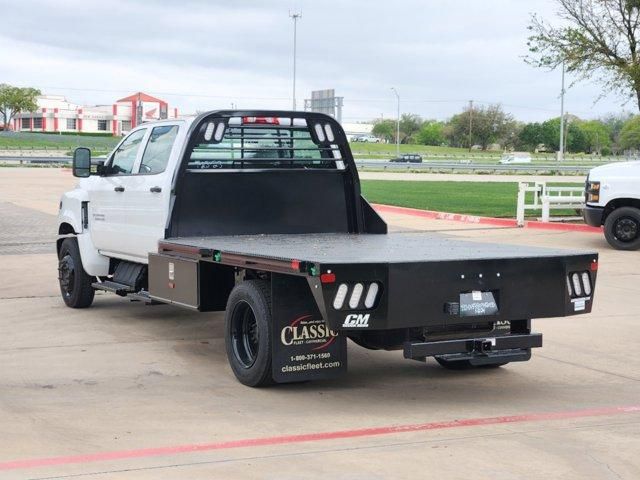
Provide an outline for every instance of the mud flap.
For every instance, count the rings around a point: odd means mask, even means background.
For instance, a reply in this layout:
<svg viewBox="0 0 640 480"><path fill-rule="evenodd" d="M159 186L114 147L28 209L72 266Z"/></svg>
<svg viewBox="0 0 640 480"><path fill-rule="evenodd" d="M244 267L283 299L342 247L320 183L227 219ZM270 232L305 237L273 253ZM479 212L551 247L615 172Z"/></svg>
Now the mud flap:
<svg viewBox="0 0 640 480"><path fill-rule="evenodd" d="M324 379L337 377L346 371L347 361L346 338L332 331L322 317L305 278L273 273L271 283L273 328L272 333L272 367L273 379L279 383Z"/></svg>

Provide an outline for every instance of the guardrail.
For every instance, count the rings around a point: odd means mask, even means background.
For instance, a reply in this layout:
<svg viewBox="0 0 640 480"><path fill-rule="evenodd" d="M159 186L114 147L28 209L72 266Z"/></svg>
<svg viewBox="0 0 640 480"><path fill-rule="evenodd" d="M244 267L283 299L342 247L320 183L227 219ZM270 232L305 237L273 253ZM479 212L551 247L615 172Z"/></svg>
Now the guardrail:
<svg viewBox="0 0 640 480"><path fill-rule="evenodd" d="M550 211L554 209L568 209L583 210L585 205L584 196L584 187L548 187L545 182L520 182L517 199L517 211L516 218L518 226L524 226L525 222L525 214L527 210L542 210L542 221L547 222L554 220L550 215ZM526 202L527 193L533 193L533 203L527 204Z"/></svg>
<svg viewBox="0 0 640 480"><path fill-rule="evenodd" d="M502 154L447 153L420 152L412 152L422 156L423 160L435 159L456 160L469 159L490 161L488 160L498 161L502 158ZM600 164L638 160L638 156L630 155L606 156L572 155L565 155L563 162L575 162ZM353 156L357 157L378 156L382 160L392 158L394 155L387 152L365 151L355 151ZM542 161L557 162L557 157L554 155L532 155L533 161Z"/></svg>
<svg viewBox="0 0 640 480"><path fill-rule="evenodd" d="M374 168L397 171L406 170L435 171L462 171L474 173L479 172L491 173L498 172L516 172L520 173L524 172L537 173L562 173L578 175L585 175L594 167L587 165L552 165L531 163L531 164L506 165L500 164L450 163L443 162L435 163L426 162L420 163L401 163L370 160L355 160L358 167Z"/></svg>
<svg viewBox="0 0 640 480"><path fill-rule="evenodd" d="M20 165L27 164L47 164L51 165L64 164L70 164L72 160L71 157L35 157L27 156L23 157L9 156L0 156L0 164L16 164Z"/></svg>

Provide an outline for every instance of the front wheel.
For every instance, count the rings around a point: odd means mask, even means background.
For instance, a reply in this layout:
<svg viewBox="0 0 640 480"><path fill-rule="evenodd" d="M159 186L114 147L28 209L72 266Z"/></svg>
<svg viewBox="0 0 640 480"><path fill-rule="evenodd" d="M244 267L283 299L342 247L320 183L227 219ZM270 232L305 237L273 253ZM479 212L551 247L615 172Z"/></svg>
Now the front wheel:
<svg viewBox="0 0 640 480"><path fill-rule="evenodd" d="M605 237L607 241L613 248L621 250L636 250L640 248L640 209L632 207L621 207L616 209L607 216L604 227Z"/></svg>
<svg viewBox="0 0 640 480"><path fill-rule="evenodd" d="M271 310L271 300L269 282L261 280L247 280L237 285L232 291L228 300L225 315L225 341L226 351L229 363L236 377L242 384L252 387L262 387L273 383L272 375L271 336L272 325Z"/></svg>
<svg viewBox="0 0 640 480"><path fill-rule="evenodd" d="M84 270L78 244L76 238L66 238L62 243L59 253L58 275L61 294L66 305L72 308L85 308L90 306L93 302L95 291L91 285L95 278L88 275Z"/></svg>

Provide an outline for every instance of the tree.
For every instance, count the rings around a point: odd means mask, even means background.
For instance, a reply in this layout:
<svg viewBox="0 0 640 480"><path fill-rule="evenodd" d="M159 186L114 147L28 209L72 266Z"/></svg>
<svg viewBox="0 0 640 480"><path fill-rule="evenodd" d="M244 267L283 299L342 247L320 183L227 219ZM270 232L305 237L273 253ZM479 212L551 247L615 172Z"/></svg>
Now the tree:
<svg viewBox="0 0 640 480"><path fill-rule="evenodd" d="M611 152L614 154L618 154L622 149L619 143L619 137L622 129L625 123L633 117L633 115L629 113L622 113L620 114L611 114L601 120L607 127L611 133L611 138L612 142L611 147Z"/></svg>
<svg viewBox="0 0 640 480"><path fill-rule="evenodd" d="M624 150L636 150L640 149L640 116L635 116L627 121L624 125L620 133L619 140L620 147Z"/></svg>
<svg viewBox="0 0 640 480"><path fill-rule="evenodd" d="M541 124L542 142L546 147L555 151L559 151L560 139L560 117L547 120Z"/></svg>
<svg viewBox="0 0 640 480"><path fill-rule="evenodd" d="M553 26L534 14L528 27L531 32L527 43L530 53L524 60L535 66L553 69L565 62L568 71L576 74L578 79L595 79L601 83L606 91L619 92L635 99L640 110L640 40L638 29L640 22L640 0L555 0L559 7L559 18L562 26Z"/></svg>
<svg viewBox="0 0 640 480"><path fill-rule="evenodd" d="M611 136L611 131L607 125L598 120L592 120L590 121L584 121L579 123L578 126L584 135L586 142L586 152L593 153L602 154L603 150L606 152L610 152L612 143Z"/></svg>
<svg viewBox="0 0 640 480"><path fill-rule="evenodd" d="M511 115L505 113L502 109L500 105L490 105L487 107L477 107L472 110L466 109L462 113L455 115L450 119L449 123L452 128L451 133L451 142L453 146L461 146L468 147L478 144L485 150L491 144L499 141L505 142L508 138L510 142L515 132L516 125ZM471 141L472 145L469 145L469 136L470 114L472 117L472 137Z"/></svg>
<svg viewBox="0 0 640 480"><path fill-rule="evenodd" d="M544 144L544 129L540 123L529 123L524 125L518 136L518 147L524 150L534 151L540 144Z"/></svg>
<svg viewBox="0 0 640 480"><path fill-rule="evenodd" d="M417 142L423 145L439 146L445 143L444 128L444 123L432 120L430 121L425 121L416 136Z"/></svg>
<svg viewBox="0 0 640 480"><path fill-rule="evenodd" d="M5 129L7 129L15 115L27 111L34 111L38 108L36 100L37 96L42 95L39 90L32 88L25 88L15 87L5 84L0 84L0 115L4 120Z"/></svg>
<svg viewBox="0 0 640 480"><path fill-rule="evenodd" d="M586 152L588 149L588 141L587 137L585 133L581 127L581 120L575 121L570 121L567 127L566 143L567 147L567 151L573 153Z"/></svg>
<svg viewBox="0 0 640 480"><path fill-rule="evenodd" d="M586 134L582 130L580 125L583 123L577 116L569 115L566 120L565 127L565 139L566 151L575 153L587 151L588 146L588 142ZM542 123L541 127L542 131L542 143L549 148L558 151L560 146L560 118L556 117Z"/></svg>
<svg viewBox="0 0 640 480"><path fill-rule="evenodd" d="M372 129L372 134L378 137L383 139L387 142L391 142L395 141L396 131L396 122L392 120L376 120Z"/></svg>
<svg viewBox="0 0 640 480"><path fill-rule="evenodd" d="M421 117L416 114L406 113L401 115L400 124L401 139L402 143L414 143L414 136L420 129L422 125L423 121Z"/></svg>

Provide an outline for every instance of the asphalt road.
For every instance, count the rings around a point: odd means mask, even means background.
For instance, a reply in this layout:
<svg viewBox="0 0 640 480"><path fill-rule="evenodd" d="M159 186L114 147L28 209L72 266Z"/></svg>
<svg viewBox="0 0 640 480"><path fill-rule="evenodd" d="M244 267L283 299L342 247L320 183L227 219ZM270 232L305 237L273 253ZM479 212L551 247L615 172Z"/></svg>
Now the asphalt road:
<svg viewBox="0 0 640 480"><path fill-rule="evenodd" d="M221 314L198 314L167 306L146 306L109 295L98 295L92 309L68 310L58 296L55 257L52 248L58 195L74 183L68 172L57 169L4 169L0 171L0 244L0 267L0 479L83 478L108 479L301 479L324 478L355 479L538 479L589 480L640 479L640 360L638 356L640 303L639 260L637 252L612 252L599 234L492 228L396 215L386 217L394 228L438 230L458 238L531 245L595 249L601 253L594 312L585 316L534 321L534 327L545 335L545 344L529 362L491 370L452 373L432 362L422 363L404 360L399 352L371 351L349 344L349 373L342 379L251 390L236 383L224 355ZM7 243L25 245L23 249L7 249Z"/></svg>

